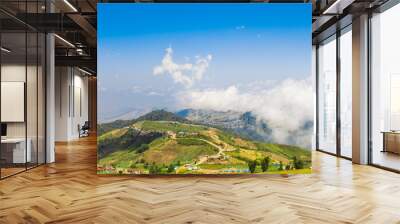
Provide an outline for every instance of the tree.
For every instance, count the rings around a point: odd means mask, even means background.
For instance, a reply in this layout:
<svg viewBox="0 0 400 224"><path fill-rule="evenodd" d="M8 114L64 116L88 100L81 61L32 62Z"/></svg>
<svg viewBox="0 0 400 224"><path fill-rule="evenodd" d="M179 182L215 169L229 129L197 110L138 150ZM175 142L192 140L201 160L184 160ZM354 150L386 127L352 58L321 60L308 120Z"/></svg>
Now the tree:
<svg viewBox="0 0 400 224"><path fill-rule="evenodd" d="M171 163L168 167L167 171L168 173L172 173L175 169L175 166L172 164Z"/></svg>
<svg viewBox="0 0 400 224"><path fill-rule="evenodd" d="M156 174L160 173L161 169L160 167L159 167L153 162L150 167L149 169L149 173L152 174Z"/></svg>
<svg viewBox="0 0 400 224"><path fill-rule="evenodd" d="M268 156L269 157L265 157L261 162L261 168L263 172L266 172L268 169L270 161L270 157Z"/></svg>
<svg viewBox="0 0 400 224"><path fill-rule="evenodd" d="M279 168L279 170L283 170L283 165L282 161L280 161Z"/></svg>
<svg viewBox="0 0 400 224"><path fill-rule="evenodd" d="M248 166L251 173L254 173L257 165L257 161L255 160L253 161L248 161Z"/></svg>
<svg viewBox="0 0 400 224"><path fill-rule="evenodd" d="M293 158L293 164L295 169L302 169L304 168L304 164L302 160L301 159L297 159L297 158L295 155Z"/></svg>

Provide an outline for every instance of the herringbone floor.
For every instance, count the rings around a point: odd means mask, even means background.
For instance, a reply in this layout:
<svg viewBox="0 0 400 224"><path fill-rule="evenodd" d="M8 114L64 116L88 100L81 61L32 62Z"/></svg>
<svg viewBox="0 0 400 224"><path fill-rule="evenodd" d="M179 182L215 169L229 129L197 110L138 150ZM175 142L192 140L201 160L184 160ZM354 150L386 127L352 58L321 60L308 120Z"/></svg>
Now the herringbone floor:
<svg viewBox="0 0 400 224"><path fill-rule="evenodd" d="M375 224L400 223L400 175L381 170L373 167L353 165L348 161L320 153L314 153L314 175L275 176L193 177L103 177L96 175L96 151L94 138L88 138L81 141L57 146L57 163L40 167L10 178L0 181L0 223L179 223L371 223Z"/></svg>

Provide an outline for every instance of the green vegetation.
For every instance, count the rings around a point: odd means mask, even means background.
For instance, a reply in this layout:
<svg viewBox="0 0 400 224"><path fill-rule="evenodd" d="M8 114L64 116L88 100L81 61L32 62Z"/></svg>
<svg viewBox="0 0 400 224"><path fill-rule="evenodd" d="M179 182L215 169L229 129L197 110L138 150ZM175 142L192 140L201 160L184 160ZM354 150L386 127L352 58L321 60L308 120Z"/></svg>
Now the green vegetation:
<svg viewBox="0 0 400 224"><path fill-rule="evenodd" d="M208 145L208 143L200 139L196 138L178 138L177 141L178 144L187 146L196 145Z"/></svg>
<svg viewBox="0 0 400 224"><path fill-rule="evenodd" d="M156 132L142 133L141 131L131 127L128 128L118 129L104 134L98 138L98 156L100 159L114 152L121 150L135 150L139 153L143 152L148 149L147 143L148 144L154 140L161 137L163 133Z"/></svg>
<svg viewBox="0 0 400 224"><path fill-rule="evenodd" d="M104 134L113 130L114 130L129 126L135 122L132 120L117 120L115 121L110 123L100 124L97 127L97 132L98 136L102 136Z"/></svg>
<svg viewBox="0 0 400 224"><path fill-rule="evenodd" d="M295 146L277 144L265 143L257 142L255 143L256 145L258 150L265 151L277 154L284 156L288 158L292 158L296 156L298 158L307 159L311 159L311 152L308 150Z"/></svg>
<svg viewBox="0 0 400 224"><path fill-rule="evenodd" d="M109 123L99 124L97 128L98 137L99 136L101 136L106 133L113 130L131 126L133 124L139 121L149 120L150 121L177 121L183 123L190 123L190 121L178 116L173 113L163 110L155 110L142 116L136 119L128 120L117 120Z"/></svg>
<svg viewBox="0 0 400 224"><path fill-rule="evenodd" d="M279 163L279 170L283 170L283 164L281 160Z"/></svg>
<svg viewBox="0 0 400 224"><path fill-rule="evenodd" d="M261 164L261 168L263 172L266 172L268 169L270 161L270 157L264 157L266 158L262 159Z"/></svg>
<svg viewBox="0 0 400 224"><path fill-rule="evenodd" d="M177 122L161 121L143 121L140 126L141 129L145 131L154 131L165 132L169 131L174 132L178 135L181 134L178 132L185 133L188 135L193 135L201 131L207 130L206 126L196 125L186 124Z"/></svg>
<svg viewBox="0 0 400 224"><path fill-rule="evenodd" d="M111 166L115 168L119 167L122 168L126 168L130 167L134 164L140 156L139 154L132 150L121 150L112 153L106 157L102 159L98 160L98 164L102 166Z"/></svg>
<svg viewBox="0 0 400 224"><path fill-rule="evenodd" d="M218 152L216 148L206 143L199 145L189 145L181 144L177 141L173 140L169 140L155 147L152 147L144 153L144 159L150 162L154 162L158 164L168 164L180 161L180 162L189 163L195 161L198 157L206 155L212 155Z"/></svg>
<svg viewBox="0 0 400 224"><path fill-rule="evenodd" d="M254 141L241 137L226 130L194 124L169 112L160 110L150 113L135 120L123 122L118 121L114 124L108 124L102 127L104 132L98 137L98 173L140 173L150 174L175 173L179 174L216 173L306 173L310 171L311 161L311 153L304 149L294 146L283 145Z"/></svg>
<svg viewBox="0 0 400 224"><path fill-rule="evenodd" d="M251 173L254 173L256 169L257 163L257 161L255 160L253 161L248 161L248 166Z"/></svg>
<svg viewBox="0 0 400 224"><path fill-rule="evenodd" d="M199 165L200 168L210 170L214 170L229 169L233 168L240 169L247 169L248 167L248 165L246 164L203 164Z"/></svg>

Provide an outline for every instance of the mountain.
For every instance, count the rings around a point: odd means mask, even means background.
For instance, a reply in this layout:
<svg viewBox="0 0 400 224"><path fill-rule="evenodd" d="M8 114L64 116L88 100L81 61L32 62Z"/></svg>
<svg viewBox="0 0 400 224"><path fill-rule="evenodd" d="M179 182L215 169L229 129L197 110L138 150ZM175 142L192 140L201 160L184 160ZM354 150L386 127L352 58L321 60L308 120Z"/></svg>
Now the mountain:
<svg viewBox="0 0 400 224"><path fill-rule="evenodd" d="M123 149L134 150L140 153L147 149L147 144L158 138L162 136L162 132L145 132L133 127L126 127L119 129L115 129L111 131L104 134L98 138L98 158L103 158L112 153L119 150Z"/></svg>
<svg viewBox="0 0 400 224"><path fill-rule="evenodd" d="M192 109L185 109L177 112L176 114L185 118L190 121L211 126L222 128L233 132L245 138L258 141L271 141L271 134L272 130L268 126L266 122L261 120L257 120L256 116L252 112L247 112L243 113L234 111L216 111L212 110Z"/></svg>
<svg viewBox="0 0 400 224"><path fill-rule="evenodd" d="M247 172L266 173L261 168L262 161L269 160L268 172L283 172L283 168L288 172L309 172L311 163L311 152L299 147L268 143L246 139L220 128L191 122L167 111L154 111L137 119L128 126L111 130L98 137L98 173L133 173L138 174L145 173L156 174L160 173L195 174L249 173ZM254 120L250 113L240 117L250 125ZM254 170L250 171L250 165L255 163L260 165ZM297 167L293 167L294 161L300 161Z"/></svg>
<svg viewBox="0 0 400 224"><path fill-rule="evenodd" d="M154 121L176 121L184 123L191 122L183 117L171 112L169 112L165 110L154 110L142 116L141 116L134 120L137 121L147 120Z"/></svg>
<svg viewBox="0 0 400 224"><path fill-rule="evenodd" d="M104 135L103 134L112 130L121 128L129 126L138 121L146 120L157 121L163 120L164 121L178 121L184 123L190 123L190 121L182 117L170 112L163 110L154 110L141 116L135 119L127 120L117 120L107 123L103 123L98 125L97 131L98 135L99 136Z"/></svg>
<svg viewBox="0 0 400 224"><path fill-rule="evenodd" d="M132 109L131 111L125 112L120 113L114 116L108 117L99 117L99 123L110 123L117 120L132 120L137 118L149 112L151 112L151 110L147 109Z"/></svg>

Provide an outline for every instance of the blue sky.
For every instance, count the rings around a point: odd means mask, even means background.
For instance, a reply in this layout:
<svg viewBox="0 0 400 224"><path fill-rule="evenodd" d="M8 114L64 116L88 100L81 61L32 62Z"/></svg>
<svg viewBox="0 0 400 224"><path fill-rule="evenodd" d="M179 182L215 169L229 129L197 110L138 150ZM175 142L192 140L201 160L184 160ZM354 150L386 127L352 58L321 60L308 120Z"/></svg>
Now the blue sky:
<svg viewBox="0 0 400 224"><path fill-rule="evenodd" d="M212 89L223 89L234 85L238 86L247 84L290 79L305 79L311 75L311 4L146 4L104 4L98 4L98 64L100 87L100 117L111 117L137 109L170 107L177 110L176 98L182 91ZM194 80L188 85L178 81L167 71L156 73L155 69L167 55L165 48L173 49L173 63L180 65L189 63L195 67L198 59L204 59L206 64L197 66L202 70L201 78ZM193 75L191 69L183 70L183 76Z"/></svg>

